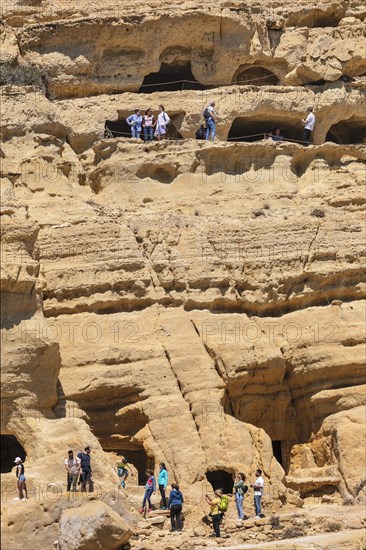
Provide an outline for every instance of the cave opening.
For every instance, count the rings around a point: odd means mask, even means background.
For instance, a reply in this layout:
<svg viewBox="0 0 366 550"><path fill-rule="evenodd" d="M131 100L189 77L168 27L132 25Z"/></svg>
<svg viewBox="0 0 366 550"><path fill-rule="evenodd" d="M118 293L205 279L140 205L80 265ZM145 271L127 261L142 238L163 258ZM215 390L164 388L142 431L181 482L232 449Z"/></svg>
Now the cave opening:
<svg viewBox="0 0 366 550"><path fill-rule="evenodd" d="M279 85L279 80L273 72L266 68L261 66L253 66L241 65L238 69L233 79L235 83L244 85L249 84L255 86Z"/></svg>
<svg viewBox="0 0 366 550"><path fill-rule="evenodd" d="M273 454L275 458L279 463L282 467L283 466L282 447L282 442L278 440L273 440L272 443L272 448Z"/></svg>
<svg viewBox="0 0 366 550"><path fill-rule="evenodd" d="M341 121L336 124L332 125L329 129L326 136L326 141L330 141L339 144L362 144L366 143L366 123L365 119L361 118L351 117L350 119Z"/></svg>
<svg viewBox="0 0 366 550"><path fill-rule="evenodd" d="M12 471L12 469L15 465L14 460L16 457L20 457L24 463L26 457L26 453L23 447L14 435L1 435L0 443L1 445L1 473L7 473Z"/></svg>
<svg viewBox="0 0 366 550"><path fill-rule="evenodd" d="M161 64L160 71L146 75L138 92L146 94L157 92L187 90L203 90L207 88L197 81L192 72L191 64L191 60L182 60L176 59L171 63L162 62ZM182 82L183 80L189 82Z"/></svg>
<svg viewBox="0 0 366 550"><path fill-rule="evenodd" d="M238 117L233 120L228 136L228 141L245 142L252 142L264 139L264 134L271 130L272 132L276 128L280 128L280 132L285 140L296 141L303 141L303 131L297 120L290 120L286 114L282 116L265 117L255 117L251 118L247 117Z"/></svg>
<svg viewBox="0 0 366 550"><path fill-rule="evenodd" d="M234 483L232 475L224 470L217 470L211 471L206 472L206 477L209 483L210 483L214 490L221 489L224 494L232 494L233 490Z"/></svg>
<svg viewBox="0 0 366 550"><path fill-rule="evenodd" d="M138 485L145 485L146 481L146 475L145 473L148 468L154 470L155 466L155 461L153 457L148 456L143 448L138 449L130 450L119 450L115 453L119 455L125 457L128 463L132 464L137 470L138 474Z"/></svg>
<svg viewBox="0 0 366 550"><path fill-rule="evenodd" d="M129 125L126 121L126 117L122 117L115 121L106 120L105 125L105 133L104 137L122 138L126 138L131 137L131 129Z"/></svg>

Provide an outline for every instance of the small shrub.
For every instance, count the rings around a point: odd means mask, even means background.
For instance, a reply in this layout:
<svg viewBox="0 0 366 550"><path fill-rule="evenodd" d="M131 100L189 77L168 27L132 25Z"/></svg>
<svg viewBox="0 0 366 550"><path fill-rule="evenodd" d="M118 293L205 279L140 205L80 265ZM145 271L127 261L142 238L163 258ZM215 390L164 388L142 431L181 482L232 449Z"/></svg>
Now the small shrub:
<svg viewBox="0 0 366 550"><path fill-rule="evenodd" d="M40 71L37 67L29 65L25 66L12 66L8 64L2 64L0 67L0 86L11 85L16 85L20 86L31 85L39 87L44 92L46 92L46 76L40 72Z"/></svg>
<svg viewBox="0 0 366 550"><path fill-rule="evenodd" d="M312 216L316 217L321 218L325 217L325 214L323 210L319 209L315 209L311 212L311 216Z"/></svg>
<svg viewBox="0 0 366 550"><path fill-rule="evenodd" d="M327 532L331 532L340 531L342 527L341 523L340 523L336 521L329 521L325 526L325 531Z"/></svg>
<svg viewBox="0 0 366 550"><path fill-rule="evenodd" d="M265 215L262 209L258 209L260 210L256 210L252 213L252 217L254 217L265 216Z"/></svg>
<svg viewBox="0 0 366 550"><path fill-rule="evenodd" d="M272 515L270 518L270 523L272 527L272 529L278 529L280 526L280 520L279 516Z"/></svg>
<svg viewBox="0 0 366 550"><path fill-rule="evenodd" d="M299 537L303 536L304 535L304 531L302 529L294 527L287 527L282 533L281 539L285 539Z"/></svg>

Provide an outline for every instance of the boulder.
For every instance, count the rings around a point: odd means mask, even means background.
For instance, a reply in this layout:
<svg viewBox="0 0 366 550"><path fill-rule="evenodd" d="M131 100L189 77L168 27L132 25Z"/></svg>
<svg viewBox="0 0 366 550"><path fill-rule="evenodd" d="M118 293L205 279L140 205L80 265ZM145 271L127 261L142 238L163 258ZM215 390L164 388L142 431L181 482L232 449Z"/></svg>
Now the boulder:
<svg viewBox="0 0 366 550"><path fill-rule="evenodd" d="M90 502L77 509L74 508L63 511L60 521L59 530L58 542L60 550L98 550L104 549L113 550L118 548L130 539L132 533L124 519L117 514L113 509L104 503L100 502Z"/></svg>

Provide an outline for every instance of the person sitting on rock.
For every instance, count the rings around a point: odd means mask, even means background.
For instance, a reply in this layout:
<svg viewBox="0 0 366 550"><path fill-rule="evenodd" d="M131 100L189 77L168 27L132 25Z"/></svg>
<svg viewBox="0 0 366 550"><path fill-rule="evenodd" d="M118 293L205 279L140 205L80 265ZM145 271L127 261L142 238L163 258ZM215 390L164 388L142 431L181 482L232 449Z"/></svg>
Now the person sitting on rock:
<svg viewBox="0 0 366 550"><path fill-rule="evenodd" d="M20 501L27 501L28 499L27 489L26 485L25 470L24 465L20 457L16 457L14 461L16 465L16 472L18 496L13 499L15 500Z"/></svg>
<svg viewBox="0 0 366 550"><path fill-rule="evenodd" d="M284 137L281 134L281 130L278 126L276 129L275 127L274 134L272 136L272 140L275 141L284 141Z"/></svg>
<svg viewBox="0 0 366 550"><path fill-rule="evenodd" d="M80 458L74 456L73 450L68 450L68 458L64 459L65 468L67 472L67 492L70 492L72 486L72 491L76 493L76 486L80 472L81 466L81 462Z"/></svg>
<svg viewBox="0 0 366 550"><path fill-rule="evenodd" d="M156 491L156 481L155 479L153 470L148 469L146 472L147 477L147 481L145 485L145 493L143 499L142 506L140 510L140 513L144 513L145 507L147 502L149 507L148 510L150 513L152 510L151 497Z"/></svg>
<svg viewBox="0 0 366 550"><path fill-rule="evenodd" d="M170 119L167 113L166 113L163 105L159 105L159 114L157 118L156 127L156 134L159 142L162 138L162 137L166 135L166 128L169 123L170 123Z"/></svg>
<svg viewBox="0 0 366 550"><path fill-rule="evenodd" d="M131 128L131 132L132 138L136 138L139 139L142 131L142 125L143 119L141 114L140 109L136 109L134 114L132 114L128 117L126 118L126 122L128 123Z"/></svg>
<svg viewBox="0 0 366 550"><path fill-rule="evenodd" d="M128 464L127 460L123 457L122 456L120 460L116 462L115 467L122 487L125 488L126 486L125 482L127 478L129 475ZM131 475L132 477L132 472Z"/></svg>
<svg viewBox="0 0 366 550"><path fill-rule="evenodd" d="M159 466L160 470L158 478L158 485L162 500L162 509L165 510L167 509L167 501L166 497L165 492L168 482L168 473L166 467L164 463L160 463Z"/></svg>
<svg viewBox="0 0 366 550"><path fill-rule="evenodd" d="M248 487L244 484L246 477L243 473L238 473L235 479L234 485L235 493L235 498L238 516L239 520L244 520L243 504L244 494L248 491Z"/></svg>
<svg viewBox="0 0 366 550"><path fill-rule="evenodd" d="M212 499L206 494L205 496L206 500L210 507L210 515L212 519L213 527L216 537L219 538L220 536L220 523L221 515L219 506L221 501L222 491L218 488L214 493L214 499Z"/></svg>
<svg viewBox="0 0 366 550"><path fill-rule="evenodd" d="M203 126L205 125L201 124L200 129L199 127L196 133L196 140L204 140L206 139L206 135L207 129Z"/></svg>
<svg viewBox="0 0 366 550"><path fill-rule="evenodd" d="M179 485L175 483L171 484L172 489L170 493L168 503L168 507L170 510L171 527L170 531L182 531L183 525L181 517L182 507L184 499L183 495L179 489Z"/></svg>
<svg viewBox="0 0 366 550"><path fill-rule="evenodd" d="M256 514L255 519L260 519L261 515L261 499L263 495L264 489L264 480L262 476L262 471L263 470L259 469L256 472L256 478L255 483L250 485L254 490L254 498L255 512Z"/></svg>

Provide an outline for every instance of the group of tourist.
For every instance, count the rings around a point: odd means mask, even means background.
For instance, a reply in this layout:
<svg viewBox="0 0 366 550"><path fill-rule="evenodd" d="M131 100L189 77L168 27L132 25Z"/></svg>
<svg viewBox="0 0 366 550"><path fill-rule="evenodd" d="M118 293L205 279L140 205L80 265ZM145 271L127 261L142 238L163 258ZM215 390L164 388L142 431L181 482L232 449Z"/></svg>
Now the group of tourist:
<svg viewBox="0 0 366 550"><path fill-rule="evenodd" d="M143 115L140 109L136 109L135 112L125 119L129 127L130 125L132 138L140 139L142 133L143 133L145 142L153 141L155 135L159 141L166 134L167 128L170 122L170 118L166 112L163 105L159 105L159 113L156 118L153 113L152 109L146 109Z"/></svg>
<svg viewBox="0 0 366 550"><path fill-rule="evenodd" d="M145 142L152 141L155 134L160 141L165 135L170 121L169 115L165 112L164 106L160 104L158 117L156 119L151 109L146 110L144 116L139 109L125 119L131 128L131 134L133 138L139 139L143 130ZM205 125L201 124L196 133L196 140L214 140L216 135L215 101L211 101L207 107L203 110L203 117L205 121ZM315 117L312 106L307 108L307 117L301 120L304 130L303 142L307 146L310 142L315 123ZM278 142L285 141L286 138L281 134L281 129L277 126L274 130L270 129L264 134L264 139L271 140Z"/></svg>
<svg viewBox="0 0 366 550"><path fill-rule="evenodd" d="M183 495L179 488L178 483L172 483L168 499L166 493L168 483L168 471L163 461L159 465L159 472L157 482L152 469L145 470L147 478L140 513L145 514L153 510L151 499L158 487L161 499L160 504L160 510L170 510L171 531L181 531L183 527L182 510L184 499ZM77 492L77 484L81 485L81 492L86 492L88 485L88 491L92 493L91 447L87 446L75 456L73 450L68 450L68 456L64 461L65 468L67 473L67 492ZM210 514L215 536L220 538L220 525L228 508L229 500L221 489L215 489L213 499L207 494L205 495L206 501L210 507ZM245 484L246 476L242 473L238 473L235 478L234 487L236 507L239 521L244 519L243 503L245 495L250 488ZM14 500L28 501L24 462L19 456L13 461L16 465L16 473L18 496ZM261 501L264 489L264 480L262 476L262 469L257 469L255 482L249 486L254 490L255 519L261 518ZM122 488L126 489L126 480L130 474L127 460L122 456L115 464L115 470Z"/></svg>

